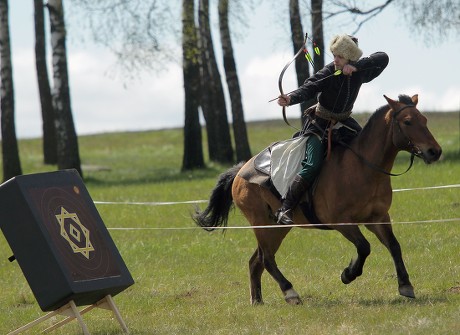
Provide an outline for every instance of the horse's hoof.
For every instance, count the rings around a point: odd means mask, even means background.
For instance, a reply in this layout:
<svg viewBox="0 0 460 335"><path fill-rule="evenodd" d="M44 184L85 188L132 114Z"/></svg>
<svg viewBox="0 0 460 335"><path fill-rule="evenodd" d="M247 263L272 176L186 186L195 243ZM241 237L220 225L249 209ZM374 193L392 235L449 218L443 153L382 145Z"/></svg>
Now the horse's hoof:
<svg viewBox="0 0 460 335"><path fill-rule="evenodd" d="M346 284L350 284L356 277L353 278L349 277L348 272L349 272L347 267L346 270L345 268L341 275L341 279L342 283Z"/></svg>
<svg viewBox="0 0 460 335"><path fill-rule="evenodd" d="M261 300L251 299L251 305L254 306L259 306L264 304L263 301L264 300L259 299Z"/></svg>
<svg viewBox="0 0 460 335"><path fill-rule="evenodd" d="M301 297L294 297L290 298L285 298L285 300L288 304L293 305L302 305L303 303L301 299L299 298Z"/></svg>
<svg viewBox="0 0 460 335"><path fill-rule="evenodd" d="M285 300L288 304L293 305L301 305L302 303L302 299L301 301L300 297L296 291L292 288L284 292L285 296Z"/></svg>
<svg viewBox="0 0 460 335"><path fill-rule="evenodd" d="M414 290L412 286L413 285L403 285L399 287L399 291L400 295L410 298L415 298Z"/></svg>

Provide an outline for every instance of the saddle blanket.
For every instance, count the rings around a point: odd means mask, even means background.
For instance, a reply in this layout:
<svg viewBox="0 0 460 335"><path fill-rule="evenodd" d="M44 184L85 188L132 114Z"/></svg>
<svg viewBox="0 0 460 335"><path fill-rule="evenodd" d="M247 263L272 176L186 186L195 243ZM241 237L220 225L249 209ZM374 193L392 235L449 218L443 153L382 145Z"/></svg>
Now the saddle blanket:
<svg viewBox="0 0 460 335"><path fill-rule="evenodd" d="M292 181L296 175L301 169L301 163L305 156L305 149L308 136L301 136L295 138L279 142L273 145L271 149L271 156L270 165L271 179L273 184L281 196L285 196Z"/></svg>

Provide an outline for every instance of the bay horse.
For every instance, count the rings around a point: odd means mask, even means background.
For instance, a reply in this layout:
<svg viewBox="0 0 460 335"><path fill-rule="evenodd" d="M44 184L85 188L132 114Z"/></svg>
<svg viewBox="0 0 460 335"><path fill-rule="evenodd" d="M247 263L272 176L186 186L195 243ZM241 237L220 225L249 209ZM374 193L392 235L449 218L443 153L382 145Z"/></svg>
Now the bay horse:
<svg viewBox="0 0 460 335"><path fill-rule="evenodd" d="M389 251L394 261L400 295L411 298L415 298L414 290L404 263L400 245L392 230L389 211L392 200L391 174L383 171L391 171L398 152L407 151L420 158L427 164L437 161L442 153L442 149L427 127L427 119L417 110L418 96L400 95L398 102L385 96L388 104L377 109L370 118L359 135L346 147L338 145L333 148L329 159L325 161L317 180L317 184L312 200L315 212L324 229L333 229L338 231L356 247L357 255L342 272L341 279L344 284L349 284L362 274L365 261L370 253L370 244L360 230L359 224L363 225L374 234ZM277 225L273 215L281 205L280 198L267 188L262 187L243 178L244 172L254 168L253 157L246 163L240 163L221 174L204 211L196 210L193 220L207 231L219 226L226 227L229 213L234 203L253 227L258 244L249 262L251 304L263 304L261 280L262 273L265 269L278 283L286 302L290 304L302 304L302 299L277 266L275 255L285 237L293 226L313 227L298 206L294 213L294 225L258 229L257 226Z"/></svg>

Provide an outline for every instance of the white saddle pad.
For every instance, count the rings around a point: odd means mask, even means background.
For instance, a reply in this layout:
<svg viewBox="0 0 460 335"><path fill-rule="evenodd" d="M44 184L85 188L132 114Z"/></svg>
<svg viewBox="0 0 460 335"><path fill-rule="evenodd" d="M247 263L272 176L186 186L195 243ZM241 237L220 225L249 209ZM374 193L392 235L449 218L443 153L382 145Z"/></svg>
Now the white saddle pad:
<svg viewBox="0 0 460 335"><path fill-rule="evenodd" d="M301 162L305 157L305 147L308 136L299 137L279 142L272 147L271 154L271 177L273 184L282 197L284 197L291 183L295 176L301 169Z"/></svg>

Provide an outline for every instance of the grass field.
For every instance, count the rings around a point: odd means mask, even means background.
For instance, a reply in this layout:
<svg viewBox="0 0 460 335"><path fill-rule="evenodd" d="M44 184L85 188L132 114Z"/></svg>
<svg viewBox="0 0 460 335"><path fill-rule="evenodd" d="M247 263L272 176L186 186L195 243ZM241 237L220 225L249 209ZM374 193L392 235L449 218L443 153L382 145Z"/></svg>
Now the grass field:
<svg viewBox="0 0 460 335"><path fill-rule="evenodd" d="M372 234L362 229L372 246L372 252L366 263L363 275L350 285L342 285L339 274L356 253L353 246L337 232L294 229L287 237L276 257L281 269L302 297L304 304L300 306L287 306L276 283L266 272L262 281L265 305L253 307L249 302L248 261L257 245L251 229L239 229L209 233L195 227L190 217L194 205L186 204L151 206L145 205L96 205L136 283L114 299L132 334L418 334L460 334L460 188L395 192L391 213L417 299L399 297L394 267L390 255ZM174 202L207 199L218 175L229 167L208 162L205 170L180 173L183 142L181 129L105 134L79 137L79 143L86 185L94 201L135 202ZM393 189L414 188L460 184L459 113L434 113L428 115L430 128L445 152L441 161L428 166L417 160L409 173L392 179ZM0 334L5 334L43 315L17 263L8 261L11 251L4 237L0 234L0 276L1 280L0 305ZM272 142L290 137L292 130L279 121L249 123L248 128L252 152L256 153ZM56 167L42 165L41 141L36 139L20 140L20 154L24 174L51 171ZM83 316L91 334L121 334L119 326L108 311L95 310ZM409 154L400 153L392 172L404 172L409 162ZM58 330L53 334L80 334L81 330L75 321ZM248 226L241 214L236 209L230 217L229 226ZM50 320L26 333L35 334L56 320ZM156 228L149 230L118 230L114 228ZM362 125L367 115L357 114Z"/></svg>

